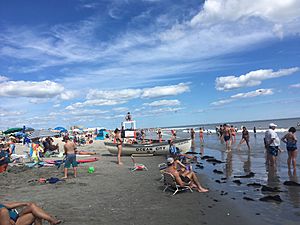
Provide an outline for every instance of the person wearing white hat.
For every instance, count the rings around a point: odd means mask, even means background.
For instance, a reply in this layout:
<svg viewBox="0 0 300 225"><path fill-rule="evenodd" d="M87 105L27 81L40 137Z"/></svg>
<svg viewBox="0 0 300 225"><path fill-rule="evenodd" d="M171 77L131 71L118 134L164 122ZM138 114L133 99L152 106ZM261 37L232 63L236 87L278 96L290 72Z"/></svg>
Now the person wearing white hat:
<svg viewBox="0 0 300 225"><path fill-rule="evenodd" d="M266 131L264 140L266 149L267 151L267 164L268 162L270 166L275 166L276 160L277 155L278 157L278 152L281 151L279 147L280 145L280 139L275 131L277 125L273 123L270 123L269 125L269 129Z"/></svg>

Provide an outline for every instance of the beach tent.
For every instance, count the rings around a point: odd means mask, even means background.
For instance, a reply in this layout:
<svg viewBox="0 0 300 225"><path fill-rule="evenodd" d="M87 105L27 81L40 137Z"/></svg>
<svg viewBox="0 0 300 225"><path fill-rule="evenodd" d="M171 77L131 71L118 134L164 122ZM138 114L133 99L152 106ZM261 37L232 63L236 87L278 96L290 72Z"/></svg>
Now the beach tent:
<svg viewBox="0 0 300 225"><path fill-rule="evenodd" d="M35 130L32 134L31 133L29 137L30 139L39 138L48 137L52 137L56 135L57 135L57 134L51 131L47 130Z"/></svg>
<svg viewBox="0 0 300 225"><path fill-rule="evenodd" d="M23 130L23 128L10 128L2 133L7 134L18 132Z"/></svg>
<svg viewBox="0 0 300 225"><path fill-rule="evenodd" d="M57 127L52 130L62 132L68 132L66 131L68 130L63 127Z"/></svg>

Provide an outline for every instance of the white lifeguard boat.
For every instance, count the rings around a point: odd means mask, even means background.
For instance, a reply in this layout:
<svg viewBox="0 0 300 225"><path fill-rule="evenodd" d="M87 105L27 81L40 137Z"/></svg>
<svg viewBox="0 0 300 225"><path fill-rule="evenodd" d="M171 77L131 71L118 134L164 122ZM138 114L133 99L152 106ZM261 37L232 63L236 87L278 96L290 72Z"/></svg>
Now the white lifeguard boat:
<svg viewBox="0 0 300 225"><path fill-rule="evenodd" d="M165 155L169 154L169 147L170 145L168 140L155 140L145 139L143 143L131 143L136 140L136 121L124 121L121 125L124 131L123 134L123 139L124 141L122 145L122 155L142 154ZM188 138L182 139L178 138L176 139L172 139L175 146L183 153L188 152L191 148L192 141ZM108 151L112 154L118 154L117 144L112 141L106 141L104 143Z"/></svg>

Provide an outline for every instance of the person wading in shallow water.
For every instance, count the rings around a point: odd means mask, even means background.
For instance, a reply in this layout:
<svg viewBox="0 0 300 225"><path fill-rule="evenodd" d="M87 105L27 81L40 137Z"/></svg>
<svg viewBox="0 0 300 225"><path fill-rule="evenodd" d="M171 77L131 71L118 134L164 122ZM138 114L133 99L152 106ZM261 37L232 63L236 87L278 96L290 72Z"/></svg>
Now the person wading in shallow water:
<svg viewBox="0 0 300 225"><path fill-rule="evenodd" d="M272 123L270 124L269 125L269 130L266 131L264 140L266 149L267 151L267 164L270 166L274 166L275 168L276 160L277 155L278 157L278 152L281 151L279 147L280 145L280 140L275 130L277 126L276 124Z"/></svg>
<svg viewBox="0 0 300 225"><path fill-rule="evenodd" d="M190 130L191 135L191 139L194 140L195 138L195 132L194 128L191 128L191 132Z"/></svg>
<svg viewBox="0 0 300 225"><path fill-rule="evenodd" d="M226 147L226 152L230 152L231 150L231 139L232 139L230 127L226 124L224 124L223 127L223 136L222 138L224 139Z"/></svg>
<svg viewBox="0 0 300 225"><path fill-rule="evenodd" d="M296 174L296 167L297 149L297 141L296 134L295 136L296 131L295 127L290 127L292 128L289 128L288 132L281 140L286 144L286 148L288 153L288 157L287 162L289 172L291 168L291 162L293 166L293 173Z"/></svg>
<svg viewBox="0 0 300 225"><path fill-rule="evenodd" d="M249 152L250 151L249 138L249 133L246 127L243 127L242 130L242 138L238 145L238 150L240 150L241 144L243 144L245 141L248 147Z"/></svg>
<svg viewBox="0 0 300 225"><path fill-rule="evenodd" d="M114 132L115 134L115 142L117 145L118 151L117 160L117 164L122 165L124 164L121 162L122 146L123 141L122 140L120 136L120 131L117 127Z"/></svg>

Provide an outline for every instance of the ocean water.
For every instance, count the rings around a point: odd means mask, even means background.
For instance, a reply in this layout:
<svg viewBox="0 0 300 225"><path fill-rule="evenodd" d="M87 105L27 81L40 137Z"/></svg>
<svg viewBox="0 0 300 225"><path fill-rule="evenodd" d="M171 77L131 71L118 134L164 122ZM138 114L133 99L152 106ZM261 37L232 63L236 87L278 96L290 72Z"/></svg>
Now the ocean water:
<svg viewBox="0 0 300 225"><path fill-rule="evenodd" d="M285 119L230 123L238 128L245 126L252 130L254 126L258 129L258 134L250 133L250 141L251 151L248 151L246 144L242 144L240 152L237 148L237 145L241 139L241 133L237 132L236 141L232 146L232 150L229 154L225 152L225 145L221 143L219 138L215 133L209 134L204 134L204 144L200 145L199 135L196 132L196 137L193 143L191 151L214 157L224 163L214 165L205 161L200 159L200 154L198 154L198 161L203 163L205 169L198 169L194 165L194 170L198 173L205 173L215 184L215 188L221 191L228 193L228 197L237 200L237 204L251 204L253 216L257 212L263 219L271 224L287 224L287 221L296 224L300 219L300 187L292 187L283 185L283 181L291 181L300 182L300 159L298 153L297 162L297 174L289 173L287 165L287 151L284 143L281 143L281 149L285 151L280 153L277 158L277 164L275 169L270 169L266 164L266 157L263 139L264 137L264 131L268 128L268 124L272 122L278 125L277 131L280 138L285 134L290 126L296 126L300 122L300 118L293 119ZM176 127L178 137L183 138L190 136L189 130L191 127L196 128L202 127L213 130L217 124L201 125L197 125ZM259 188L249 187L247 184L255 182L272 187L278 187L282 192L262 192ZM279 195L283 202L279 203L262 202L258 199L268 195ZM255 176L251 178L243 178L239 179L243 184L238 185L232 181L238 179L233 177L239 175L245 175L251 172L255 173ZM169 130L174 128L164 128L163 133L163 139L169 139L171 135ZM251 197L254 201L249 202L243 199L243 197ZM224 173L218 174L213 173L214 168ZM296 133L298 140L300 140L300 129ZM150 137L155 138L155 133L148 133ZM219 180L225 183L217 183L216 180Z"/></svg>

